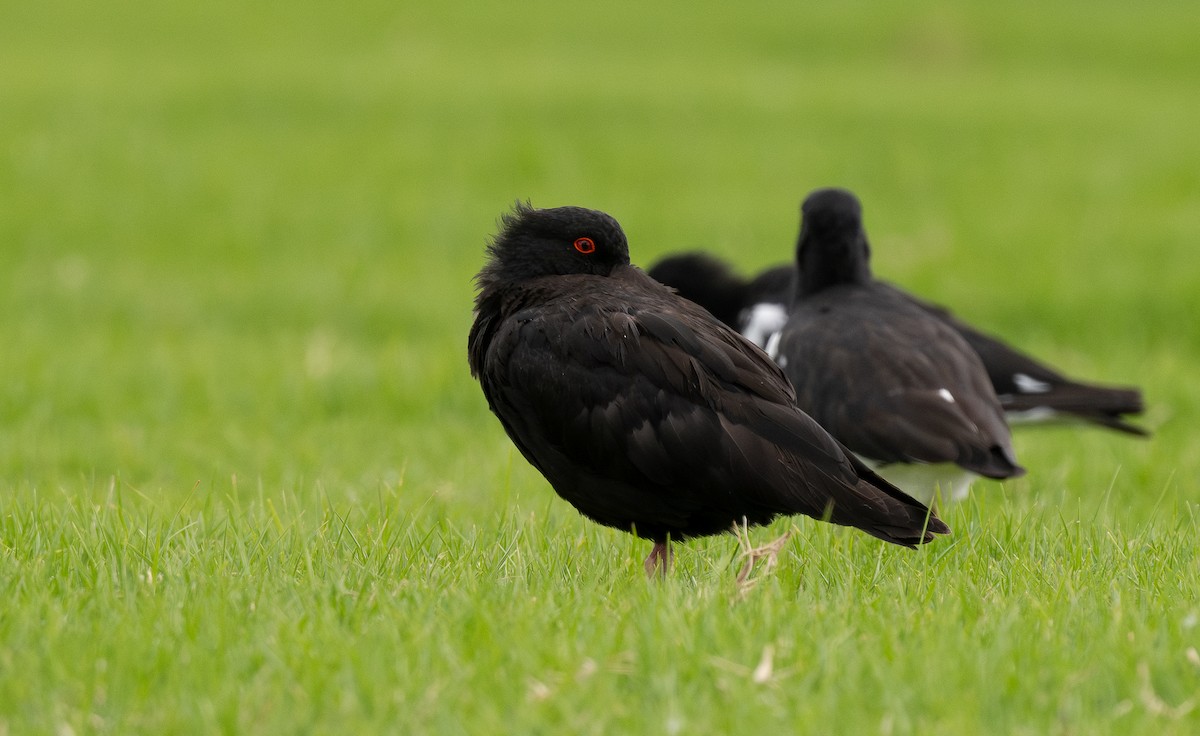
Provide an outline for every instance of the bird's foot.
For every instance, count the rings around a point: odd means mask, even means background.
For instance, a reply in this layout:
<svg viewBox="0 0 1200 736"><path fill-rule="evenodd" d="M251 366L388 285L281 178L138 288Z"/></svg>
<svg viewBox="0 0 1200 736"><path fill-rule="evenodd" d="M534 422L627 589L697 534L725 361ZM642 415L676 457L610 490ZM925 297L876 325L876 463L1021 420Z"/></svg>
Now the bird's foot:
<svg viewBox="0 0 1200 736"><path fill-rule="evenodd" d="M757 582L761 575L754 578L750 577L756 563L760 560L767 560L762 571L762 575L769 573L777 563L779 554L793 533L791 529L778 538L758 547L751 547L747 526L734 523L733 531L738 540L742 550L741 556L744 561L743 565L736 578L737 585L742 594L748 592Z"/></svg>
<svg viewBox="0 0 1200 736"><path fill-rule="evenodd" d="M663 577L665 578L673 562L673 552L669 545L669 542L655 542L653 547L649 555L644 562L644 567L648 578Z"/></svg>

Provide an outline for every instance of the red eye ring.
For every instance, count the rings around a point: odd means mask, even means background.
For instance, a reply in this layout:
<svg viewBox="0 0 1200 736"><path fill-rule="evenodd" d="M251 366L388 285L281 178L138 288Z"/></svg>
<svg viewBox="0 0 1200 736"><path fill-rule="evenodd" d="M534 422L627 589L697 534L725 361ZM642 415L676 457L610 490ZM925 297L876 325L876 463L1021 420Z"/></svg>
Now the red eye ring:
<svg viewBox="0 0 1200 736"><path fill-rule="evenodd" d="M590 238L586 237L582 237L574 240L574 248L582 254L592 254L596 249L595 242Z"/></svg>

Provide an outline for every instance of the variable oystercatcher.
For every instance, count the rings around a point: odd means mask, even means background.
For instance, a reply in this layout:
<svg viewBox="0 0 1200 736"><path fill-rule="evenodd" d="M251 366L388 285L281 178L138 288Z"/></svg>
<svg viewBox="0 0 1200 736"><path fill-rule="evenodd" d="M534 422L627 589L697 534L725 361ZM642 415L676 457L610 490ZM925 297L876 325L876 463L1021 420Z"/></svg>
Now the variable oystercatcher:
<svg viewBox="0 0 1200 736"><path fill-rule="evenodd" d="M545 476L557 493L588 518L654 541L646 566L648 574L668 565L669 541L730 531L735 523L766 524L778 515L802 514L857 528L883 540L911 548L949 530L928 508L877 476L795 405L795 393L780 369L761 350L699 308L630 265L626 237L615 219L602 212L576 207L537 209L518 203L488 247L488 260L476 279L475 319L468 340L468 360L491 408L525 458Z"/></svg>
<svg viewBox="0 0 1200 736"><path fill-rule="evenodd" d="M785 326L766 346L795 387L799 406L854 452L876 465L880 473L918 498L931 499L938 490L947 498L962 498L973 474L1002 479L1021 475L1002 408L978 354L959 333L894 289L875 281L870 271L868 239L863 228L859 200L842 189L819 189L803 202L794 297Z"/></svg>
<svg viewBox="0 0 1200 736"><path fill-rule="evenodd" d="M947 308L922 300L890 283L875 281L882 288L888 288L955 329L980 356L1010 424L1067 421L1081 421L1137 436L1148 436L1148 431L1127 421L1125 416L1139 414L1145 409L1141 392L1133 387L1103 385L1076 380L955 317ZM710 255L692 252L667 256L647 271L657 280L676 289L680 295L708 309L716 317L763 348L771 335L782 329L792 297L796 268L793 264L769 268L749 282L739 277L726 263Z"/></svg>

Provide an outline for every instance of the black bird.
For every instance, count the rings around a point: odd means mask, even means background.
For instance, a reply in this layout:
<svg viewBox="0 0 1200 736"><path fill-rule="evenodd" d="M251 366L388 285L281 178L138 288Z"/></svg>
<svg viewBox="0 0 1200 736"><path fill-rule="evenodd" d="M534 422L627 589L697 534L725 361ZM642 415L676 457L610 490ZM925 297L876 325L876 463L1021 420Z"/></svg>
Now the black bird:
<svg viewBox="0 0 1200 736"><path fill-rule="evenodd" d="M468 362L491 408L525 458L545 476L557 493L590 519L654 541L646 566L648 574L669 562L668 541L729 531L735 523L766 524L778 515L799 513L858 528L885 541L912 548L949 529L926 507L878 477L795 405L793 387L766 354L698 307L630 265L626 237L615 219L602 212L576 207L536 209L518 203L488 247L488 260L476 279L475 319L468 340Z"/></svg>
<svg viewBox="0 0 1200 736"><path fill-rule="evenodd" d="M873 280L869 263L869 246L856 196L842 189L821 189L805 199L797 252L798 275L787 323L766 346L795 387L799 406L859 456L879 465L880 473L918 497L932 498L939 487L949 497L962 497L972 473L1002 480L1025 472L1016 462L1004 413L979 356L958 332L905 297L900 291Z"/></svg>
<svg viewBox="0 0 1200 736"><path fill-rule="evenodd" d="M702 306L720 321L736 330L760 347L764 347L770 336L778 332L785 322L792 295L795 267L786 265L766 270L751 281L744 280L725 262L706 253L692 252L665 257L655 264L646 272L654 279L675 289L679 295Z"/></svg>
<svg viewBox="0 0 1200 736"><path fill-rule="evenodd" d="M876 280L879 287L889 289L955 329L980 356L1010 424L1070 420L1082 421L1136 436L1149 436L1146 430L1128 422L1124 416L1140 414L1145 408L1140 390L1133 387L1103 385L1072 379L1046 364L1010 346L997 337L977 329L955 317L947 308L917 298L892 284ZM761 347L782 327L791 301L796 273L795 265L781 265L766 270L749 282L737 276L725 262L704 253L686 253L665 257L648 270L649 275L675 289L682 296L701 305Z"/></svg>

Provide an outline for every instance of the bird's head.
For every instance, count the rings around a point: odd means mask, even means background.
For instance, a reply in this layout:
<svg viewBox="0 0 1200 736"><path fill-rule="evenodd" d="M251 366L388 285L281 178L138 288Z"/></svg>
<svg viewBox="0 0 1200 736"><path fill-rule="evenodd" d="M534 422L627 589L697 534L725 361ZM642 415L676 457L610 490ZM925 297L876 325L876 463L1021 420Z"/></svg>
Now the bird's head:
<svg viewBox="0 0 1200 736"><path fill-rule="evenodd" d="M797 260L800 273L799 295L810 294L827 287L845 283L867 283L871 278L869 261L870 248L862 222L861 205L856 196L845 189L829 188L814 191L806 198L801 207L802 221L797 246Z"/></svg>
<svg viewBox="0 0 1200 736"><path fill-rule="evenodd" d="M526 203L517 203L512 212L502 215L500 230L488 246L488 262L477 278L482 289L549 275L585 274L608 276L615 267L630 264L627 241L622 229L615 219L602 211L570 206L537 210Z"/></svg>

